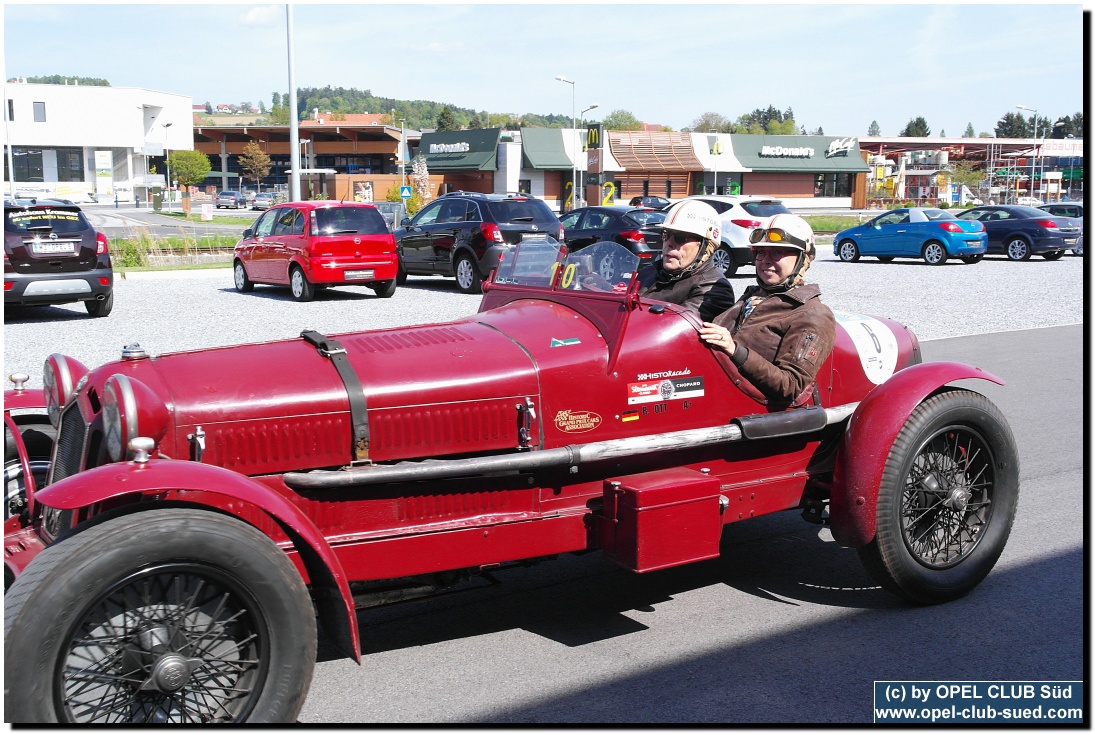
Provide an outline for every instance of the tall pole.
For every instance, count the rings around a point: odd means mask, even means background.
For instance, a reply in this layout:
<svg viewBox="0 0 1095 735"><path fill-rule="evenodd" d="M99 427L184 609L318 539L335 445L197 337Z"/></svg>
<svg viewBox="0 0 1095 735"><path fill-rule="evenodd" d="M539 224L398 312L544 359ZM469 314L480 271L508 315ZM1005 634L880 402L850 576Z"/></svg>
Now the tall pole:
<svg viewBox="0 0 1095 735"><path fill-rule="evenodd" d="M1016 105L1017 109L1027 110L1033 112L1034 121L1033 142L1031 161L1030 189L1029 193L1032 198L1034 197L1034 187L1035 169L1038 149L1037 136L1038 122L1036 109L1030 108L1023 105Z"/></svg>
<svg viewBox="0 0 1095 735"><path fill-rule="evenodd" d="M293 19L292 4L286 4L287 49L289 94L290 138L290 145L291 167L289 201L300 201L301 197L300 178L300 162L299 131L296 111L297 107L297 92L295 84L295 78L293 52Z"/></svg>
<svg viewBox="0 0 1095 735"><path fill-rule="evenodd" d="M563 76L556 76L556 80L558 80L571 85L572 91L572 128L575 139L575 145L574 154L572 158L572 186L571 209L577 208L577 148L581 145L577 139L576 114L576 82L568 79Z"/></svg>
<svg viewBox="0 0 1095 735"><path fill-rule="evenodd" d="M405 159L406 155L405 144L405 133L404 128L405 122L405 118L401 118L399 155L399 162L401 181L401 187L406 185L405 180Z"/></svg>
<svg viewBox="0 0 1095 735"><path fill-rule="evenodd" d="M7 160L10 195L13 200L16 192L15 185L15 173L13 163L13 146L10 131L8 107L5 100L4 114L5 128L5 145Z"/></svg>

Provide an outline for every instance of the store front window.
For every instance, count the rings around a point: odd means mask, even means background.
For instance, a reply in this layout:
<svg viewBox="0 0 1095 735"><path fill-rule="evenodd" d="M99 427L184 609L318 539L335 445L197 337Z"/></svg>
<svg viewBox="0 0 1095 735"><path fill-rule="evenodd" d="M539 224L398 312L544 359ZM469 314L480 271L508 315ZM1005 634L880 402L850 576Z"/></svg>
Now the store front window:
<svg viewBox="0 0 1095 735"><path fill-rule="evenodd" d="M84 174L83 153L81 148L57 148L56 152L57 160L57 181L62 182L81 182L85 180Z"/></svg>
<svg viewBox="0 0 1095 735"><path fill-rule="evenodd" d="M814 197L850 197L852 190L852 175L848 173L820 173L816 175Z"/></svg>

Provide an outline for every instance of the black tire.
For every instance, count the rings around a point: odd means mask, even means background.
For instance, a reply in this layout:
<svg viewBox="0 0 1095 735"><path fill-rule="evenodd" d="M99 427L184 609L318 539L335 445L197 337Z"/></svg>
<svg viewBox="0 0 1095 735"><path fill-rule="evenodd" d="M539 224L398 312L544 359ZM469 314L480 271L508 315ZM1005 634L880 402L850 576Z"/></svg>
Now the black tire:
<svg viewBox="0 0 1095 735"><path fill-rule="evenodd" d="M895 256L877 256L878 260L883 263L888 263L892 262L895 258Z"/></svg>
<svg viewBox="0 0 1095 735"><path fill-rule="evenodd" d="M237 260L234 265L233 271L234 275L234 284L237 291L243 293L253 292L254 284L248 277L244 266L241 261Z"/></svg>
<svg viewBox="0 0 1095 735"><path fill-rule="evenodd" d="M960 260L967 264L974 264L979 262L983 260L984 254L976 254L974 255L964 256L960 256Z"/></svg>
<svg viewBox="0 0 1095 735"><path fill-rule="evenodd" d="M1019 490L1018 453L1012 433L1000 410L984 396L967 390L947 390L928 398L914 410L899 433L887 458L878 494L876 538L858 552L869 573L886 589L917 604L936 604L960 598L972 590L989 573L1005 547L1016 512Z"/></svg>
<svg viewBox="0 0 1095 735"><path fill-rule="evenodd" d="M1064 250L1057 250L1044 253L1042 255L1043 258L1048 261L1054 261L1058 260L1062 258L1064 254Z"/></svg>
<svg viewBox="0 0 1095 735"><path fill-rule="evenodd" d="M454 262L453 271L456 278L458 290L466 294L478 294L482 292L481 277L474 259L467 253L461 253Z"/></svg>
<svg viewBox="0 0 1095 735"><path fill-rule="evenodd" d="M932 240L925 243L922 249L922 256L925 262L930 265L942 265L946 263L948 259L948 254L944 245L937 241Z"/></svg>
<svg viewBox="0 0 1095 735"><path fill-rule="evenodd" d="M386 281L382 281L374 283L369 286L375 293L378 298L390 298L395 294L397 287L397 281L393 279Z"/></svg>
<svg viewBox="0 0 1095 735"><path fill-rule="evenodd" d="M308 302L314 299L316 290L313 284L309 281L301 268L294 265L290 270L290 288L293 298L299 302Z"/></svg>
<svg viewBox="0 0 1095 735"><path fill-rule="evenodd" d="M841 261L851 263L857 262L860 258L860 252L856 243L849 239L841 241L838 247L838 256Z"/></svg>
<svg viewBox="0 0 1095 735"><path fill-rule="evenodd" d="M711 256L717 268L721 270L726 277L730 277L736 274L738 269L738 265L731 250L724 245L720 245Z"/></svg>
<svg viewBox="0 0 1095 735"><path fill-rule="evenodd" d="M209 511L173 508L141 512L107 521L59 541L39 554L5 594L5 720L15 723L89 722L132 723L175 722L293 722L302 708L311 680L316 654L316 623L311 601L301 577L289 559L267 536L241 521Z"/></svg>
<svg viewBox="0 0 1095 735"><path fill-rule="evenodd" d="M1005 243L1005 253L1010 260L1017 261L1025 261L1030 259L1031 255L1031 249L1029 243L1021 237L1013 237Z"/></svg>
<svg viewBox="0 0 1095 735"><path fill-rule="evenodd" d="M113 305L113 291L111 291L104 300L90 300L84 302L86 310L91 317L97 318L106 317L111 313Z"/></svg>

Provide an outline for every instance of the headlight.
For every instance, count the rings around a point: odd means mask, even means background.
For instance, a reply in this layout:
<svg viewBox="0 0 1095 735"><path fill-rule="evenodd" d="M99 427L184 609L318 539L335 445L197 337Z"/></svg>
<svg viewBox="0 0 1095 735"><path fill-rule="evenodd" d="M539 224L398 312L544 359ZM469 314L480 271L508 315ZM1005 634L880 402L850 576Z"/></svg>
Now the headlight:
<svg viewBox="0 0 1095 735"><path fill-rule="evenodd" d="M163 402L141 382L121 374L114 374L105 381L102 392L102 416L105 446L110 460L116 462L129 457L129 442L139 436L145 436L158 443L165 435L169 419L169 412Z"/></svg>
<svg viewBox="0 0 1095 735"><path fill-rule="evenodd" d="M77 384L89 373L89 369L78 361L61 354L55 353L47 358L44 365L43 374L44 396L49 420L54 427L58 427L61 412L75 393Z"/></svg>

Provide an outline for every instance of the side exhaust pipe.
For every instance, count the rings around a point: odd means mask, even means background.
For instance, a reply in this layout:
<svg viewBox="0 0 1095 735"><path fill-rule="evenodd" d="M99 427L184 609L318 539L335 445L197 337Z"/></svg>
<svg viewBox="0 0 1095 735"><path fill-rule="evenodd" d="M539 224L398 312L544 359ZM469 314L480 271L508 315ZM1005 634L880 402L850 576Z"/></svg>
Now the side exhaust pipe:
<svg viewBox="0 0 1095 735"><path fill-rule="evenodd" d="M306 489L323 489L454 478L495 473L530 471L565 466L575 473L580 465L652 452L746 440L754 440L812 433L845 420L853 413L858 402L831 408L812 407L768 414L760 414L734 419L729 425L566 446L552 449L457 460L430 460L297 473L283 473L282 480L291 487Z"/></svg>

